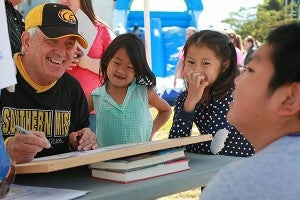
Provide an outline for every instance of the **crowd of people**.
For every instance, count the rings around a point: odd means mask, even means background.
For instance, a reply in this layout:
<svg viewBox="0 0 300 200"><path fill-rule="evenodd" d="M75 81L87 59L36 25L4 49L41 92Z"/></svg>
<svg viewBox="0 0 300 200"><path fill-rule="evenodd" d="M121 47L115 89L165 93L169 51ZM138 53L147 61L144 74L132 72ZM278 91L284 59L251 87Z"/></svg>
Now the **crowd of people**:
<svg viewBox="0 0 300 200"><path fill-rule="evenodd" d="M91 0L60 0L60 3L50 3L42 4L30 10L24 20L14 7L22 1L5 0L8 28L16 74L17 83L13 91L2 89L0 95L1 130L0 145L0 198L7 194L14 177L14 164L31 162L34 158L74 151L84 151L119 144L150 141L154 135L168 120L172 111L168 103L155 92L156 77L147 63L145 45L138 32L115 35L111 29L97 17L93 9ZM298 58L300 42L300 23L292 23L275 28L270 33L263 45L257 47L255 39L251 36L245 38L243 47L240 37L233 32L222 33L218 31L208 30L198 31L190 26L186 32L186 41L181 54L178 76L185 80L186 88L175 101L173 122L169 132L169 138L189 137L194 123L201 134L212 134L214 138L219 137L219 133L225 134L223 148L216 152L212 150L211 141L187 145L186 150L194 153L247 157L221 170L208 185L200 196L201 200L212 199L297 199L297 184L300 177L299 163L300 121L300 63ZM85 13L97 29L97 33L87 55L82 50L88 48L88 42L78 30L78 20L75 13L80 9ZM31 134L18 134L17 125L29 130ZM153 119L148 107L154 107L159 112ZM91 130L91 113L95 118L95 130Z"/></svg>
<svg viewBox="0 0 300 200"><path fill-rule="evenodd" d="M259 42L256 40L255 40L253 36L249 35L242 40L242 37L234 32L235 31L225 31L230 40L234 45L237 53L237 63L240 70L244 69L245 66L249 63L250 59L251 56L254 52L259 46Z"/></svg>

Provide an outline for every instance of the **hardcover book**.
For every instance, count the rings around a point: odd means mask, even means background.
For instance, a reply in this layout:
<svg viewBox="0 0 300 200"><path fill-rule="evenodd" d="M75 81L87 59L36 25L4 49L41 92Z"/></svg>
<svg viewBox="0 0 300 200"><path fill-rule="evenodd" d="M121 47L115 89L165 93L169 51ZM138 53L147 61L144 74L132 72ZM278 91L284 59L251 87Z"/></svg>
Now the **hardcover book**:
<svg viewBox="0 0 300 200"><path fill-rule="evenodd" d="M151 152L132 156L126 157L119 159L115 159L107 161L103 161L91 164L90 163L90 168L94 169L100 169L121 170L130 170L153 165L179 159L185 157L184 150L184 148L174 148L172 149L168 149Z"/></svg>
<svg viewBox="0 0 300 200"><path fill-rule="evenodd" d="M91 175L92 177L110 181L122 183L129 183L138 181L152 178L177 172L184 171L190 169L189 164L189 159L183 159L177 160L164 163L155 165L153 166L141 168L136 170L128 171L114 171L110 170L92 169L91 171Z"/></svg>

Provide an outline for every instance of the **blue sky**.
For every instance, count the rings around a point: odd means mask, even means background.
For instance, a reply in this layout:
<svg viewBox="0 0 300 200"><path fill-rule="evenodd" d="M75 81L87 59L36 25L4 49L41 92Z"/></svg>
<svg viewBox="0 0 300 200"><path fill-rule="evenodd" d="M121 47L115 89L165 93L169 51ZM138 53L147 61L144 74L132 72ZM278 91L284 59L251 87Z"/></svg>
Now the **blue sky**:
<svg viewBox="0 0 300 200"><path fill-rule="evenodd" d="M230 12L235 12L239 10L239 8L244 7L250 7L257 6L257 4L259 4L263 3L263 0L202 0L204 10L200 15L198 23L199 23L199 28L202 29L214 27L212 28L220 31L224 29L224 28L228 28L226 24L221 23L222 20L228 17Z"/></svg>

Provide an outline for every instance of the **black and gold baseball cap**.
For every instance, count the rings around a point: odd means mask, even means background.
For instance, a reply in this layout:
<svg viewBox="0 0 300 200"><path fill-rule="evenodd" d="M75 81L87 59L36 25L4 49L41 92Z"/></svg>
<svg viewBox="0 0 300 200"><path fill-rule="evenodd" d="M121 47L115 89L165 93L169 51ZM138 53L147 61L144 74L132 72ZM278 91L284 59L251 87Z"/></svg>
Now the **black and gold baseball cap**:
<svg viewBox="0 0 300 200"><path fill-rule="evenodd" d="M46 37L53 39L57 39L69 36L73 36L76 37L77 41L82 47L86 49L88 45L87 41L78 33L78 22L75 14L71 11L69 7L61 4L50 3L46 3L38 6L30 10L25 19L25 30L28 30L29 28L37 26L43 32Z"/></svg>

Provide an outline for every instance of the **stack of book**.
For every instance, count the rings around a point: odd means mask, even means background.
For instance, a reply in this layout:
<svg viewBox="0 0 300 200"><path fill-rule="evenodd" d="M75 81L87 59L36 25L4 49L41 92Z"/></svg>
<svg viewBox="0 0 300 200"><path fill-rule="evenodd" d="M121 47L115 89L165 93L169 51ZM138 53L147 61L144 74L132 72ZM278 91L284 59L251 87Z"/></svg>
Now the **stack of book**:
<svg viewBox="0 0 300 200"><path fill-rule="evenodd" d="M167 149L131 156L107 161L103 161L95 163L90 164L91 172L92 177L111 181L123 183L129 183L156 177L173 173L190 169L189 164L189 159L185 158L184 148L175 148L173 149Z"/></svg>

